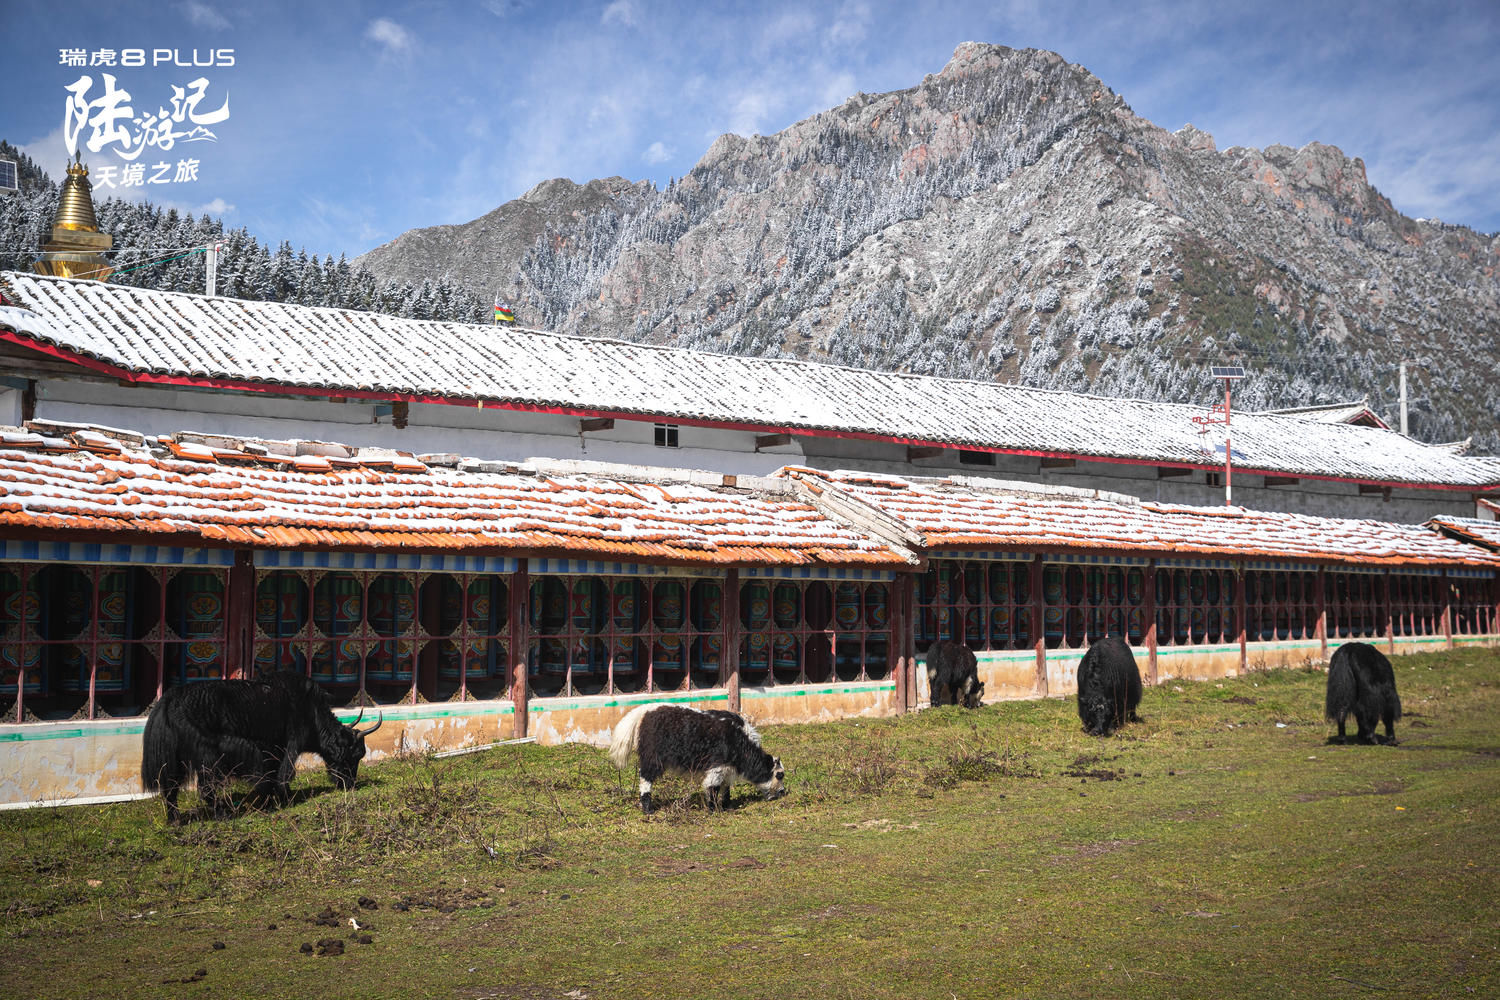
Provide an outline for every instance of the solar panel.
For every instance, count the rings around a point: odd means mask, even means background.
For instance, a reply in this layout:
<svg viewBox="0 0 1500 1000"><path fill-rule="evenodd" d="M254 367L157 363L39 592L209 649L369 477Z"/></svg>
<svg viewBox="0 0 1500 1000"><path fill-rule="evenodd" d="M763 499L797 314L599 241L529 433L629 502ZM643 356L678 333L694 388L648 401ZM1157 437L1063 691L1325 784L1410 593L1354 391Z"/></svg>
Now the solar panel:
<svg viewBox="0 0 1500 1000"><path fill-rule="evenodd" d="M18 175L16 162L0 158L0 191L14 192L18 190Z"/></svg>
<svg viewBox="0 0 1500 1000"><path fill-rule="evenodd" d="M1227 365L1223 366L1211 366L1212 377L1220 379L1242 379L1246 377L1245 372L1243 367L1238 365Z"/></svg>

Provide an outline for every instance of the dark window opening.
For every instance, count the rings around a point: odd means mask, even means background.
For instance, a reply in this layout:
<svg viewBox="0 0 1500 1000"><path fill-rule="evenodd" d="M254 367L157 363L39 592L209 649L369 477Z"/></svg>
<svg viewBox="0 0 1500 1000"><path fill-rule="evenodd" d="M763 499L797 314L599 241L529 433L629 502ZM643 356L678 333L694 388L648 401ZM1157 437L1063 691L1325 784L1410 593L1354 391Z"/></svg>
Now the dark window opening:
<svg viewBox="0 0 1500 1000"><path fill-rule="evenodd" d="M679 429L678 425L658 423L654 425L654 442L657 447L675 448L679 447Z"/></svg>

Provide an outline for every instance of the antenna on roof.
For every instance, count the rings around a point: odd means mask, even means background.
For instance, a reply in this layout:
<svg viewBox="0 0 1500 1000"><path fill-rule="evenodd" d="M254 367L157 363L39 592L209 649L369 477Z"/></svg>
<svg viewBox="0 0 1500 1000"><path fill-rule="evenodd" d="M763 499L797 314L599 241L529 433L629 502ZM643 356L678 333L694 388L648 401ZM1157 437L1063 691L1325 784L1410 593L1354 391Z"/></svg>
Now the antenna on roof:
<svg viewBox="0 0 1500 1000"><path fill-rule="evenodd" d="M1224 472L1225 506L1232 506L1232 469L1231 458L1232 452L1230 431L1231 415L1231 386L1233 381L1245 379L1246 375L1244 368L1240 365L1211 365L1212 377L1220 379L1224 382L1224 400L1222 404L1215 404L1208 414L1190 418L1199 426L1199 433L1207 433L1211 425L1221 423L1225 426L1226 432L1224 448Z"/></svg>

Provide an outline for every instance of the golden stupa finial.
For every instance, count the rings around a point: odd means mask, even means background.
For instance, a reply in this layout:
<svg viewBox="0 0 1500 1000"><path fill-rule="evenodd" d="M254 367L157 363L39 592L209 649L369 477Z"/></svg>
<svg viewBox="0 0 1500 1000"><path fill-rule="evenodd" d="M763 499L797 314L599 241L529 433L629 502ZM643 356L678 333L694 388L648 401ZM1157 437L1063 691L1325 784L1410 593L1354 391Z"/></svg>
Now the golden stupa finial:
<svg viewBox="0 0 1500 1000"><path fill-rule="evenodd" d="M67 167L67 178L63 185L58 208L54 220L54 226L60 226L68 230L86 232L98 232L98 226L92 199L91 183L88 179L88 168L81 163L81 150L75 153L75 161Z"/></svg>
<svg viewBox="0 0 1500 1000"><path fill-rule="evenodd" d="M51 232L51 240L42 247L43 252L32 265L38 274L107 280L113 270L99 253L112 248L112 237L99 232L87 167L81 163L81 151L75 151L75 160L67 167L67 178L63 184Z"/></svg>

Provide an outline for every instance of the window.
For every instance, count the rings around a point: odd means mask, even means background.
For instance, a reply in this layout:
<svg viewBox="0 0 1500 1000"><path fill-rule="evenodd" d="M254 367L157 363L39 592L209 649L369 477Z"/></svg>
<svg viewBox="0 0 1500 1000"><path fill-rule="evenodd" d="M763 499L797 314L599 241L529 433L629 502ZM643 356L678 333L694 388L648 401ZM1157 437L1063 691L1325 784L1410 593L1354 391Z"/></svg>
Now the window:
<svg viewBox="0 0 1500 1000"><path fill-rule="evenodd" d="M981 451L959 450L959 460L960 464L983 466L995 466L995 453Z"/></svg>
<svg viewBox="0 0 1500 1000"><path fill-rule="evenodd" d="M1157 646L1213 644L1238 640L1238 631L1235 625L1235 576L1232 570L1187 567L1183 568L1160 568L1156 572Z"/></svg>
<svg viewBox="0 0 1500 1000"><path fill-rule="evenodd" d="M723 596L720 582L706 579L658 579L588 576L545 576L532 579L529 610L532 635L528 656L529 690L539 697L708 688L720 684Z"/></svg>
<svg viewBox="0 0 1500 1000"><path fill-rule="evenodd" d="M679 448L679 426L674 424L656 423L654 427L654 442L657 447Z"/></svg>
<svg viewBox="0 0 1500 1000"><path fill-rule="evenodd" d="M1472 635L1496 632L1495 603L1490 597L1491 585L1490 579L1470 578L1449 578L1453 611L1452 631L1456 635Z"/></svg>
<svg viewBox="0 0 1500 1000"><path fill-rule="evenodd" d="M746 685L784 685L812 682L874 680L884 679L890 671L890 587L887 583L759 580L742 583L740 601L741 628L740 674Z"/></svg>
<svg viewBox="0 0 1500 1000"><path fill-rule="evenodd" d="M154 699L159 686L223 678L225 663L224 605L227 578L224 570L181 567L0 563L0 697L8 718L68 719L142 714Z"/></svg>
<svg viewBox="0 0 1500 1000"><path fill-rule="evenodd" d="M418 695L429 700L505 697L509 687L509 588L507 578L493 574L387 573L336 571L261 570L256 589L255 671L289 670L308 675L341 701L351 701L361 689L380 704L414 701Z"/></svg>
<svg viewBox="0 0 1500 1000"><path fill-rule="evenodd" d="M1076 649L1107 636L1118 636L1135 645L1144 640L1145 624L1143 604L1146 584L1145 569L1137 567L1090 566L1047 564L1043 566L1044 634L1046 646Z"/></svg>
<svg viewBox="0 0 1500 1000"><path fill-rule="evenodd" d="M1031 644L1030 562L932 560L927 571L916 581L916 648L923 652L938 640L960 641L974 650L1000 650L1026 648Z"/></svg>
<svg viewBox="0 0 1500 1000"><path fill-rule="evenodd" d="M1362 573L1336 572L1324 572L1324 595L1327 620L1327 635L1328 639L1371 638L1384 635L1386 618L1383 598L1381 593L1382 581L1378 575Z"/></svg>
<svg viewBox="0 0 1500 1000"><path fill-rule="evenodd" d="M1219 472L1205 472L1205 482L1208 487L1220 487L1223 485L1222 478L1223 474Z"/></svg>
<svg viewBox="0 0 1500 1000"><path fill-rule="evenodd" d="M1246 628L1246 641L1264 641L1294 639L1302 640L1316 638L1319 612L1317 588L1317 573L1312 571L1247 571L1244 575Z"/></svg>

